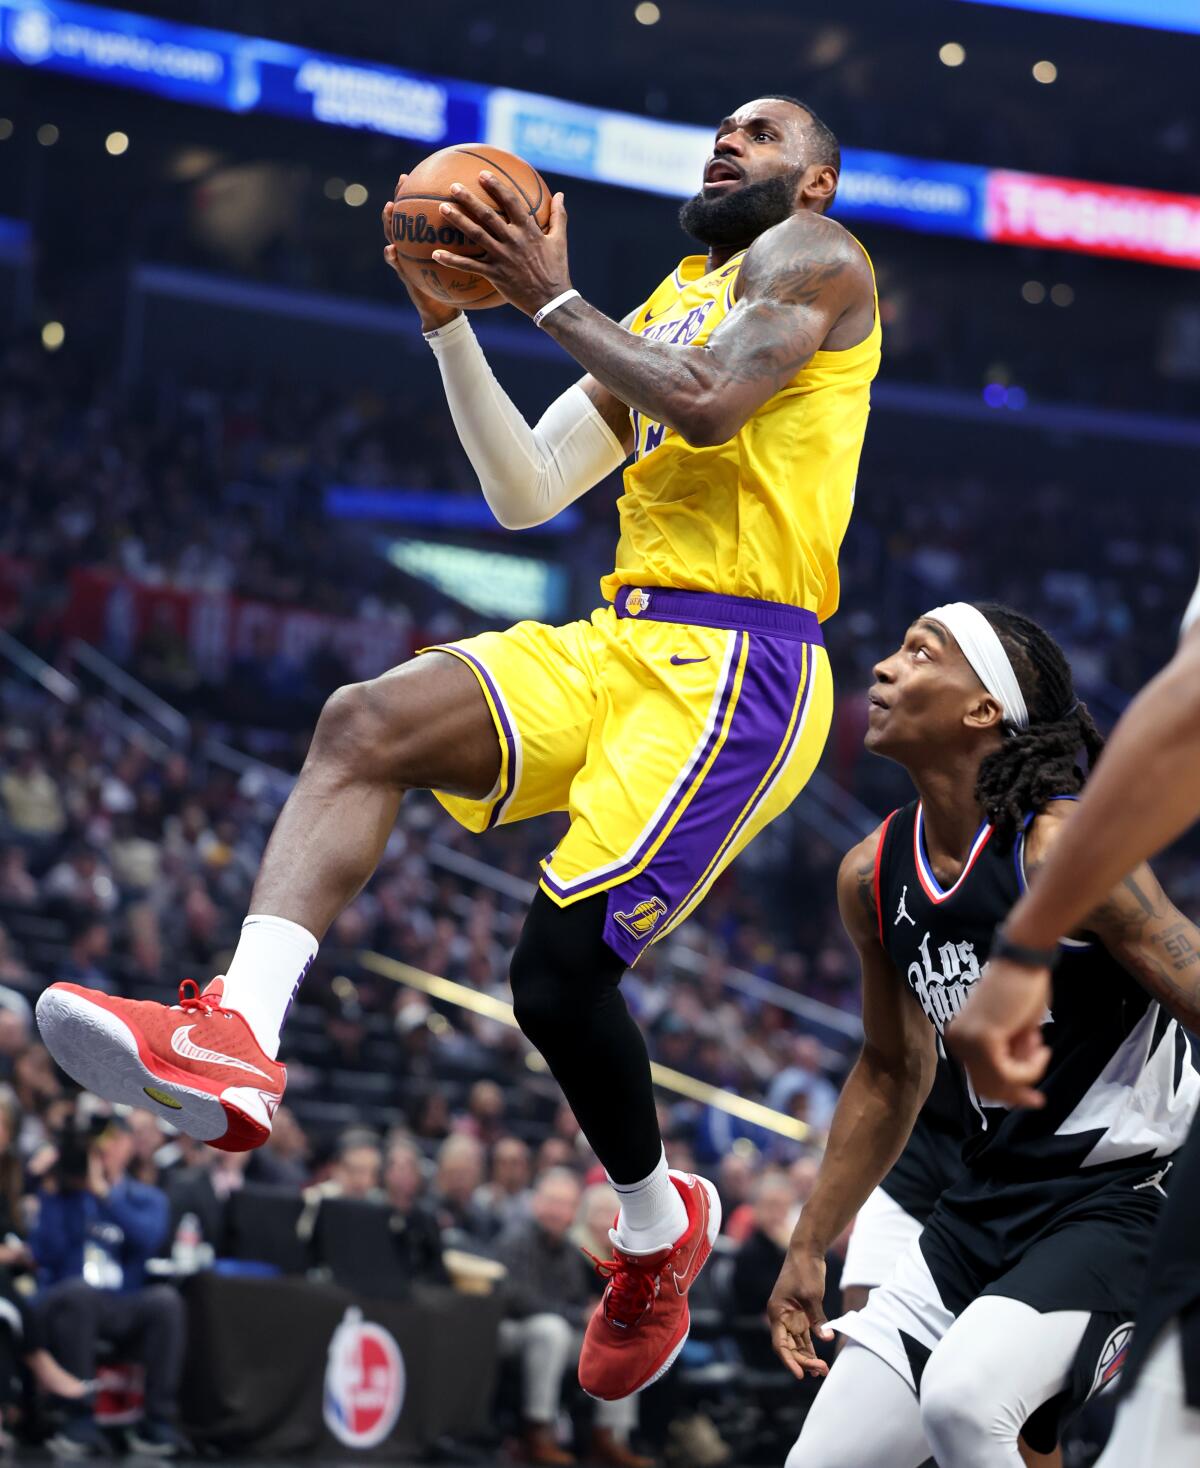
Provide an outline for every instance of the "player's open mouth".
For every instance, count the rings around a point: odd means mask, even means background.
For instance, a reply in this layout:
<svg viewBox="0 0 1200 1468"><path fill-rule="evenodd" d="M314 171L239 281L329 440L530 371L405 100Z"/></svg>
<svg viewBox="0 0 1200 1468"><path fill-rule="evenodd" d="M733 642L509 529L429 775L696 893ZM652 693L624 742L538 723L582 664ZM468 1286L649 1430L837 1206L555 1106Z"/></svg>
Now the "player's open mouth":
<svg viewBox="0 0 1200 1468"><path fill-rule="evenodd" d="M745 176L738 167L727 159L713 159L706 167L703 177L703 185L705 190L716 188L727 189L743 181Z"/></svg>
<svg viewBox="0 0 1200 1468"><path fill-rule="evenodd" d="M868 692L868 702L872 710L877 709L886 711L889 707L878 694L872 690Z"/></svg>

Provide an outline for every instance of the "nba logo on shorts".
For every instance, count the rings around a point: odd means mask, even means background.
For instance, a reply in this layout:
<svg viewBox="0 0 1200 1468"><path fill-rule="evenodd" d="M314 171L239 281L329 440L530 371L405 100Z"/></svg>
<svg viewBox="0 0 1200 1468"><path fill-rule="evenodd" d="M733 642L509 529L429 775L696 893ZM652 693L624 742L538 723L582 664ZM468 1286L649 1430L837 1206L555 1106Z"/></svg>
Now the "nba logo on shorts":
<svg viewBox="0 0 1200 1468"><path fill-rule="evenodd" d="M333 1334L329 1348L324 1387L324 1420L329 1432L343 1444L353 1448L371 1448L383 1442L394 1429L404 1402L406 1378L402 1354L393 1336L378 1324L363 1321L361 1309L350 1307Z"/></svg>
<svg viewBox="0 0 1200 1468"><path fill-rule="evenodd" d="M644 937L650 933L667 910L665 902L656 896L637 903L631 912L614 911L613 917L621 926L635 938Z"/></svg>

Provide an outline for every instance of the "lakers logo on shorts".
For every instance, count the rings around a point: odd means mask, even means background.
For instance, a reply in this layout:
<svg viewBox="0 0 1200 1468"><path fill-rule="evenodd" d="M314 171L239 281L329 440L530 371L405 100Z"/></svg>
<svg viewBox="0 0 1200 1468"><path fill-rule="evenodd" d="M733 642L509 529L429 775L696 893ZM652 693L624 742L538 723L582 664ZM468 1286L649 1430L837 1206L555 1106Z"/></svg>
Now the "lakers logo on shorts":
<svg viewBox="0 0 1200 1468"><path fill-rule="evenodd" d="M625 603L625 610L628 615L635 617L650 606L650 593L634 587L629 593Z"/></svg>
<svg viewBox="0 0 1200 1468"><path fill-rule="evenodd" d="M621 926L635 938L642 938L651 932L667 911L666 903L659 897L655 896L638 903L631 912L614 911L613 917Z"/></svg>

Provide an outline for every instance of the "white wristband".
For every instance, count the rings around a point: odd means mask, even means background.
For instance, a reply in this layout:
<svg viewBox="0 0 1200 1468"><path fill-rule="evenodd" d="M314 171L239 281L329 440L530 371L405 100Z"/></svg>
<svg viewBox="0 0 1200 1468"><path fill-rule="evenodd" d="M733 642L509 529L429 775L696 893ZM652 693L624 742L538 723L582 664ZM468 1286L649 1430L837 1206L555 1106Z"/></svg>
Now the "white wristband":
<svg viewBox="0 0 1200 1468"><path fill-rule="evenodd" d="M548 302L535 313L532 319L535 326L540 326L545 317L562 305L574 298L580 298L580 292L573 288L565 291Z"/></svg>

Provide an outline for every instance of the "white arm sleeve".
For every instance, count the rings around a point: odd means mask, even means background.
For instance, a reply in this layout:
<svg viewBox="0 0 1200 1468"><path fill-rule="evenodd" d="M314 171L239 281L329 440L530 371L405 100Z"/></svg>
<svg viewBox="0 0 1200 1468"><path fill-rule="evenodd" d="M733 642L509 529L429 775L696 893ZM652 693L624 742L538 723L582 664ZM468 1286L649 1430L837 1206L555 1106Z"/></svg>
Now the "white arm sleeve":
<svg viewBox="0 0 1200 1468"><path fill-rule="evenodd" d="M511 530L543 524L597 483L626 459L626 450L578 383L551 404L534 429L529 426L496 380L465 315L458 316L451 324L425 335L437 359L451 415L462 444L479 479L484 496L500 524Z"/></svg>

